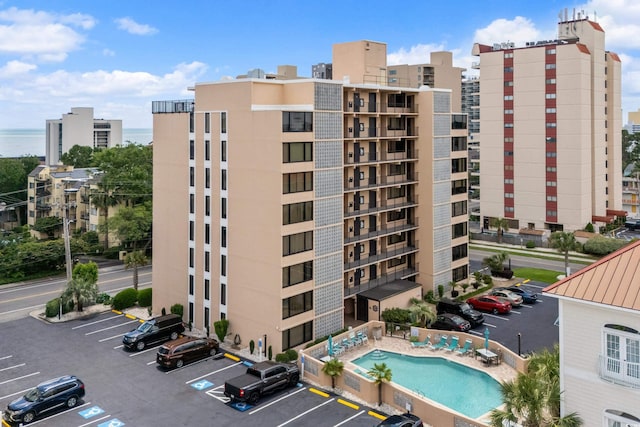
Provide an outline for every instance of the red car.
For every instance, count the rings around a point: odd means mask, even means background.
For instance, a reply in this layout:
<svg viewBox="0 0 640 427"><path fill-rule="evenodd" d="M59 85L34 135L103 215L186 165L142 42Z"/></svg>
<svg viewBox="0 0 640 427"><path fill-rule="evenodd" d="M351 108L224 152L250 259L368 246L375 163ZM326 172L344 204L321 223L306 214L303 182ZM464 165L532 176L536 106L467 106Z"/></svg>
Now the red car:
<svg viewBox="0 0 640 427"><path fill-rule="evenodd" d="M481 296L468 298L466 302L470 305L476 310L492 312L494 315L499 313L504 314L511 312L512 307L510 303L501 301L496 297L488 295L483 295Z"/></svg>

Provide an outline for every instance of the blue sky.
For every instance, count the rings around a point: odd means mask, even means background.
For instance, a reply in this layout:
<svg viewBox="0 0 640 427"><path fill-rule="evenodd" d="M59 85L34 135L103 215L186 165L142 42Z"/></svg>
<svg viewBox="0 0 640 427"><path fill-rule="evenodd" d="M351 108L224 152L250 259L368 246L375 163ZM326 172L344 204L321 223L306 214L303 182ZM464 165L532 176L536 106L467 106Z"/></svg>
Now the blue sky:
<svg viewBox="0 0 640 427"><path fill-rule="evenodd" d="M470 55L473 43L515 42L518 47L529 41L556 38L557 15L567 7L570 18L574 10L583 11L605 29L607 49L619 54L623 62L622 99L624 124L628 112L640 109L640 0L597 0L582 2L548 0L537 2L491 0L475 1L354 1L350 0L313 2L286 0L223 2L213 0L169 1L111 0L0 0L0 128L44 128L45 120L59 118L73 107L94 106L96 118L122 119L124 128L152 128L151 101L192 97L186 89L196 82L214 81L243 74L256 67L272 73L282 64L297 65L299 75L310 76L312 63L331 62L332 44L365 39L387 43L388 64L428 63L430 51L453 51L454 65L469 68L478 58Z"/></svg>

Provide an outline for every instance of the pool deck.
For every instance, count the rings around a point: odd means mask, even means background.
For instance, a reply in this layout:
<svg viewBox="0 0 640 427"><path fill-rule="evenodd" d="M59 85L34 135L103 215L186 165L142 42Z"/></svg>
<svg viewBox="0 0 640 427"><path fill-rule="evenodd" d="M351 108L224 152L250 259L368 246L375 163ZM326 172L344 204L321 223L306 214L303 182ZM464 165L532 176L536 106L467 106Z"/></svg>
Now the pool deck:
<svg viewBox="0 0 640 427"><path fill-rule="evenodd" d="M480 358L475 359L474 354L463 356L455 352L450 352L443 349L437 350L433 350L427 347L413 347L407 339L386 336L375 341L370 339L368 344L356 346L337 357L345 364L345 369L353 371L359 368L356 364L352 363L352 361L375 349L389 351L413 356L428 357L443 357L487 373L500 382L516 379L517 371L506 363L486 365Z"/></svg>

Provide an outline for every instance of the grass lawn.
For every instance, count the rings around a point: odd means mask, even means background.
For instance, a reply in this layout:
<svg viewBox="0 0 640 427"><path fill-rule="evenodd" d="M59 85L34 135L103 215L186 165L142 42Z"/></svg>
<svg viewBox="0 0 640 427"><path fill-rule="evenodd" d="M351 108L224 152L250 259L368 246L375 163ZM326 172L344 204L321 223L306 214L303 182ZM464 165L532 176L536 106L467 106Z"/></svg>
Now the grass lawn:
<svg viewBox="0 0 640 427"><path fill-rule="evenodd" d="M557 276L563 274L563 271L558 271L542 269L530 268L519 268L514 270L514 276L519 278L528 279L533 281L537 281L550 284L554 283L558 281Z"/></svg>

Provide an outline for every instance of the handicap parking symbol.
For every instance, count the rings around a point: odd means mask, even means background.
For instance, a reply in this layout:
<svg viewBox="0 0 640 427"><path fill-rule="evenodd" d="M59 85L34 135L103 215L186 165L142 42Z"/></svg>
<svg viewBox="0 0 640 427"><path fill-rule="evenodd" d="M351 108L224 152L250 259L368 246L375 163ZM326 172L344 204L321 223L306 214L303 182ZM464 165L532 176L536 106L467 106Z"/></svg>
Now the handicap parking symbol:
<svg viewBox="0 0 640 427"><path fill-rule="evenodd" d="M195 383L191 384L192 387L198 390L204 390L213 386L214 384L206 380L202 380Z"/></svg>
<svg viewBox="0 0 640 427"><path fill-rule="evenodd" d="M113 419L111 420L106 422L98 425L98 427L120 427L125 426L125 423L117 419Z"/></svg>
<svg viewBox="0 0 640 427"><path fill-rule="evenodd" d="M243 412L253 407L254 406L243 402L234 402L230 404L231 407L241 412Z"/></svg>
<svg viewBox="0 0 640 427"><path fill-rule="evenodd" d="M105 412L104 410L97 406L93 406L93 407L80 411L79 413L84 419L88 419L94 416L101 414Z"/></svg>

